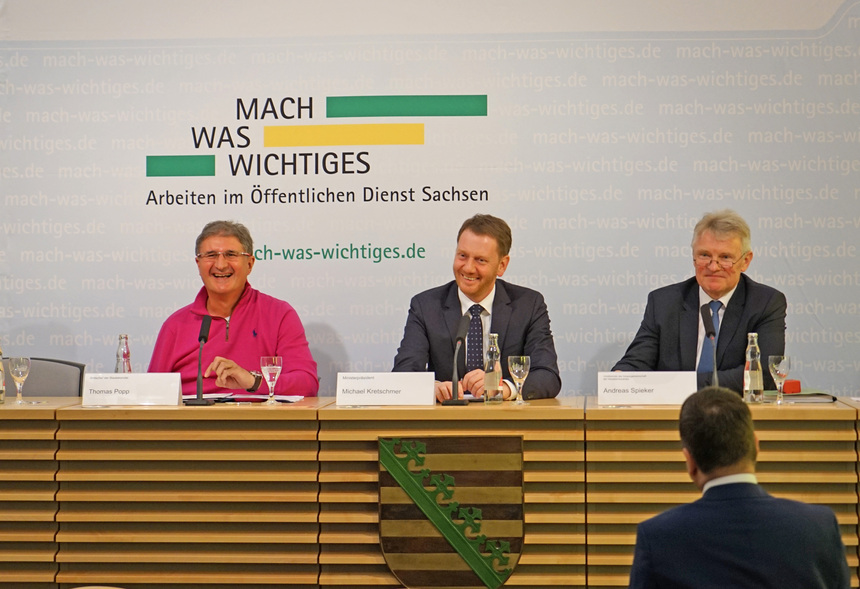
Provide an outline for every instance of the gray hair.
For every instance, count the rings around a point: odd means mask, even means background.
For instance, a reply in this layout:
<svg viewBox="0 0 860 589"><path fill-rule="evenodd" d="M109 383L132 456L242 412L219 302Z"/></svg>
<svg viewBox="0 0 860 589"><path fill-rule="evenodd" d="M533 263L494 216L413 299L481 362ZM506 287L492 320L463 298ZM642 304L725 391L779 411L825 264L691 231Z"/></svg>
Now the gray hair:
<svg viewBox="0 0 860 589"><path fill-rule="evenodd" d="M742 244L742 248L745 253L751 250L750 228L744 219L734 211L729 209L716 211L705 214L695 227L691 246L694 246L696 242L704 232L708 231L712 232L715 236L721 239L733 237L740 237Z"/></svg>
<svg viewBox="0 0 860 589"><path fill-rule="evenodd" d="M244 251L253 255L253 240L249 231L243 224L234 221L218 220L206 224L196 240L195 247L195 254L201 253L199 250L201 243L206 239L213 236L232 237L236 238L240 243Z"/></svg>

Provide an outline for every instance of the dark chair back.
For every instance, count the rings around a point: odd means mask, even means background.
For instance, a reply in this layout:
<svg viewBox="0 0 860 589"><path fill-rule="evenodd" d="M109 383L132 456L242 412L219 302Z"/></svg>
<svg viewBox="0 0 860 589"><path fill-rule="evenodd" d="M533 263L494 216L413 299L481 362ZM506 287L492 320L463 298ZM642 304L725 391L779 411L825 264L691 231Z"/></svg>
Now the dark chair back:
<svg viewBox="0 0 860 589"><path fill-rule="evenodd" d="M54 397L80 397L82 393L85 368L84 364L65 360L57 359L31 357L31 368L23 387L24 398L49 396ZM9 371L8 358L3 357L2 361L6 379L6 388L7 402L10 397L14 399L16 393L15 384Z"/></svg>

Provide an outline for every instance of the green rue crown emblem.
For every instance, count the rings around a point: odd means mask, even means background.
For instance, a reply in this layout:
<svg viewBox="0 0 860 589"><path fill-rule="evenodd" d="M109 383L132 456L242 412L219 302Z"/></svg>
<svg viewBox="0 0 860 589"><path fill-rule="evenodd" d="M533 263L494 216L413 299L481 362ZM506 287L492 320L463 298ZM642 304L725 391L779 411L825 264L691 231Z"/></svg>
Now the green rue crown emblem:
<svg viewBox="0 0 860 589"><path fill-rule="evenodd" d="M423 469L419 472L412 472L409 468L410 463L423 467L426 444L416 441L402 441L398 438L380 440L380 462L419 508L480 578L489 589L496 589L503 584L513 570L507 568L499 571L494 566L505 566L509 563L510 543L506 541L488 540L486 535L480 534L482 513L478 507L462 507L455 500L443 505L440 500L452 500L455 490L455 479L447 474L431 474L430 469ZM424 481L429 478L429 488L425 488ZM397 451L405 455L398 456Z"/></svg>

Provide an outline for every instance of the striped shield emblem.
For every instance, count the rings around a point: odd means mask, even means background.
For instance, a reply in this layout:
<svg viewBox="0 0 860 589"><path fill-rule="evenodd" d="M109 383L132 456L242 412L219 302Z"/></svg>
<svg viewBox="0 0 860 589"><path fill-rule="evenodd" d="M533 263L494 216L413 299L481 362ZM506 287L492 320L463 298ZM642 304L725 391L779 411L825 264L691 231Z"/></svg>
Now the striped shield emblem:
<svg viewBox="0 0 860 589"><path fill-rule="evenodd" d="M405 587L497 588L505 583L517 563L523 544L523 464L521 436L500 436L480 437L447 436L412 438L379 438L379 525L381 548L388 567Z"/></svg>

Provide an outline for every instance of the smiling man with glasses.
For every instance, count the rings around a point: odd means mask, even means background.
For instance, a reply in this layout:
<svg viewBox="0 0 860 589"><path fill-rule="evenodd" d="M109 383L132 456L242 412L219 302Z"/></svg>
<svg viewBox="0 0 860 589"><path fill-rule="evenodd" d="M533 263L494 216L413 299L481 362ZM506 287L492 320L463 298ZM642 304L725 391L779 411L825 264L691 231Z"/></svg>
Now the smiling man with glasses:
<svg viewBox="0 0 860 589"><path fill-rule="evenodd" d="M286 302L264 294L251 287L247 279L254 266L253 243L250 233L244 225L229 221L213 221L205 226L196 241L196 266L204 285L193 303L173 313L164 323L158 336L149 367L149 372L180 372L184 394L195 393L200 329L204 316L212 316L208 341L203 348L203 393L211 393L223 389L242 389L252 392L269 393L261 388L260 356L282 356L283 368L276 384L276 394L315 396L318 390L317 366L310 352L303 326L295 310Z"/></svg>
<svg viewBox="0 0 860 589"><path fill-rule="evenodd" d="M706 214L696 225L692 242L692 251L695 276L683 282L657 289L649 294L645 314L638 332L621 360L614 366L612 370L638 371L684 371L697 370L698 388L711 385L713 362L708 353L702 354L705 336L700 310L703 305L711 306L717 331L716 362L719 385L742 392L747 333L757 332L762 357L783 354L785 345L786 298L781 292L751 280L745 273L753 259L749 225L731 209ZM775 388L771 378L764 370L765 388Z"/></svg>

